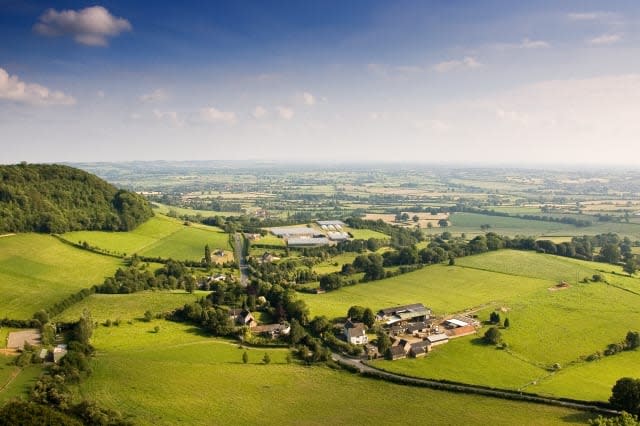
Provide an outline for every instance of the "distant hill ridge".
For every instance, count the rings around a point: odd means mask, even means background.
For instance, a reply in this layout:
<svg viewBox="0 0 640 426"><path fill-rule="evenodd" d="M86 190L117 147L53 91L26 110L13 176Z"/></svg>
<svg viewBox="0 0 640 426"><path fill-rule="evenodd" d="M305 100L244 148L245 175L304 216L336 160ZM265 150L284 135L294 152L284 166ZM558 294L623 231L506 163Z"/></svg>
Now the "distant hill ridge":
<svg viewBox="0 0 640 426"><path fill-rule="evenodd" d="M85 171L64 165L32 164L21 163L17 165L0 165L0 233L19 232L59 233L80 230L92 230L125 231L133 229L153 215L150 205L144 198L137 194L124 190L120 190L102 179Z"/></svg>

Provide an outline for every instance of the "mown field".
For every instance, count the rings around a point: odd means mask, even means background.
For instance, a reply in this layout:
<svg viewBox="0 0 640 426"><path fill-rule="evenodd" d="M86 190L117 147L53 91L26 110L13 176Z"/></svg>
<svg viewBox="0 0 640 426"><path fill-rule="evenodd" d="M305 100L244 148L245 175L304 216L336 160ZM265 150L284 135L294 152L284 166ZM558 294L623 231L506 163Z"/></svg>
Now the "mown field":
<svg viewBox="0 0 640 426"><path fill-rule="evenodd" d="M398 407L414 407L429 406L428 424L551 424L584 423L590 415L566 409L408 387L358 377L352 374L320 367L306 367L296 363L286 364L286 349L248 349L249 363L245 365L241 360L243 351L236 343L202 336L192 327L158 320L148 324L137 323L116 328L100 328L95 333L93 343L99 351L92 364L93 374L78 388L78 393L132 416L137 424L148 425L199 424L291 424L322 425L329 420L335 424L388 424L398 421ZM260 363L266 351L272 359L268 366ZM160 333L150 332L154 325L160 325Z"/></svg>
<svg viewBox="0 0 640 426"><path fill-rule="evenodd" d="M40 309L45 309L68 296L81 290L103 282L105 277L110 276L123 264L119 259L95 254L69 246L48 235L34 234L20 234L13 236L0 238L0 307L0 316L18 319L27 319Z"/></svg>
<svg viewBox="0 0 640 426"><path fill-rule="evenodd" d="M64 234L64 238L75 243L87 242L89 245L121 255L137 253L144 256L170 258L178 260L200 260L204 254L204 247L207 243L213 252L216 248L231 251L228 235L219 228L196 224L186 226L182 221L164 216L157 215L130 232L79 231Z"/></svg>
<svg viewBox="0 0 640 426"><path fill-rule="evenodd" d="M340 271L343 265L348 263L352 263L358 254L354 253L343 253L328 259L325 261L313 266L314 271L319 274L326 274Z"/></svg>
<svg viewBox="0 0 640 426"><path fill-rule="evenodd" d="M33 387L42 370L40 366L36 365L21 368L11 365L13 358L0 355L0 405L13 398L18 398L27 396Z"/></svg>
<svg viewBox="0 0 640 426"><path fill-rule="evenodd" d="M113 321L119 319L123 321L134 320L142 318L145 311L149 310L154 314L169 311L205 296L209 292L197 291L192 294L181 291L145 291L131 294L93 294L66 310L54 319L58 321L77 321L85 308L89 310L94 320L101 323L109 319Z"/></svg>
<svg viewBox="0 0 640 426"><path fill-rule="evenodd" d="M629 293L628 288L640 287L640 280L611 273L602 274L609 283L576 283L576 277L590 276L604 267L617 272L618 267L527 252L501 251L459 259L456 267L468 271L482 272L509 279L515 288L532 279L547 285L515 294L503 294L499 302L490 302L478 312L480 320L487 320L492 310L499 310L503 319L509 317L511 328L501 330L509 349L501 350L482 344L476 336L462 338L437 348L425 358L416 360L410 359L392 362L376 361L379 367L400 373L429 378L446 378L463 382L514 389L524 389L556 396L604 400L608 399L611 387L617 379L625 375L637 375L638 371L632 360L639 360L640 352L618 355L591 364L583 361L588 355L605 349L608 344L623 341L628 330L637 330L640 323L640 294ZM558 291L549 291L560 280L571 282L571 287ZM452 282L444 282L434 293L449 293ZM495 289L496 280L488 279L482 285ZM427 299L415 298L429 306L434 305ZM557 363L561 370L552 373L552 367ZM481 279L481 275L472 275L477 279ZM420 274L424 271L406 275Z"/></svg>

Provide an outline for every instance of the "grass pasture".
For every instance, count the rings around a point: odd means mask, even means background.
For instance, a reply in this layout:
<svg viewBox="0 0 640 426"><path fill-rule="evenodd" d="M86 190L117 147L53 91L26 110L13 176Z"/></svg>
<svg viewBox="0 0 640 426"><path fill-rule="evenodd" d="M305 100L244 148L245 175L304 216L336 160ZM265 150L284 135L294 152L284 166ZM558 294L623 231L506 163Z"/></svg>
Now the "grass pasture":
<svg viewBox="0 0 640 426"><path fill-rule="evenodd" d="M106 406L132 416L137 425L167 425L180 424L205 425L222 423L231 424L292 424L321 425L329 419L336 424L387 424L397 421L398 406L422 406L429 401L429 424L556 424L585 422L590 415L562 408L530 404L395 385L321 367L306 367L295 363L285 363L286 349L248 348L249 364L243 364L241 358L244 351L234 343L202 336L190 326L154 320L153 323L97 330L93 342L99 352L92 364L93 374L81 384L78 393L99 401ZM269 353L272 361L269 365L262 365L261 360L265 352ZM157 323L161 328L159 333L149 332ZM344 403L350 401L346 410Z"/></svg>
<svg viewBox="0 0 640 426"><path fill-rule="evenodd" d="M348 263L352 263L358 254L354 253L343 253L328 259L325 261L313 266L314 271L319 274L326 274L340 271L343 265Z"/></svg>
<svg viewBox="0 0 640 426"><path fill-rule="evenodd" d="M389 240L389 236L383 233L376 231L368 229L356 229L347 227L343 229L352 235L354 239L358 239L367 240L371 238L383 240Z"/></svg>
<svg viewBox="0 0 640 426"><path fill-rule="evenodd" d="M37 365L33 365L23 368L17 367L9 363L14 359L0 355L0 406L12 398L26 397L39 377L42 371L41 367Z"/></svg>
<svg viewBox="0 0 640 426"><path fill-rule="evenodd" d="M122 265L120 260L106 256L99 255L69 246L48 235L34 234L21 234L0 239L0 308L0 316L18 319L27 319L40 309L45 309L68 296L93 285L102 283L105 277L113 275L116 269Z"/></svg>
<svg viewBox="0 0 640 426"><path fill-rule="evenodd" d="M58 321L77 321L84 309L90 310L93 320L102 323L108 319L113 320L119 319L123 321L133 320L141 318L147 309L154 314L168 311L194 301L205 296L209 292L197 291L192 294L181 291L145 291L131 294L94 294L69 308L55 318Z"/></svg>
<svg viewBox="0 0 640 426"><path fill-rule="evenodd" d="M615 270L620 267L532 253L505 250L459 259L456 267L428 267L416 272L375 283L361 284L324 295L304 295L310 299L326 296L341 297L351 303L349 291L368 286L368 296L361 294L360 305L366 305L365 300L377 300L378 296L392 294L392 289L383 292L382 284L396 289L396 294L406 292L403 281L413 276L415 283L438 281L427 294L414 290L415 299L431 307L436 315L446 312L438 308L447 298L451 298L454 281L441 278L442 270L452 270L448 274L473 281L472 285L467 284L468 292L477 297L483 295L486 306L478 312L480 320L487 320L493 309L500 309L502 318L509 318L512 327L501 331L508 350L499 350L481 343L474 337L460 338L438 348L424 358L390 362L376 361L378 366L387 370L419 377L453 380L481 385L528 390L558 397L606 400L615 381L622 376L637 376L637 363L640 352L624 353L588 364L582 361L586 356L605 349L608 344L622 341L629 330L637 330L640 322L640 294L630 293L633 286L640 288L640 279L614 274L604 274L609 283L575 283L575 274L589 276L604 267ZM561 279L571 282L570 287L559 291L548 290ZM550 368L557 363L562 367L559 371L551 373ZM509 284L517 291L510 293L505 290ZM383 306L371 304L372 308L377 309ZM396 299L398 304L409 301Z"/></svg>
<svg viewBox="0 0 640 426"><path fill-rule="evenodd" d="M200 260L204 254L204 246L208 243L212 251L219 248L229 251L229 260L231 255L228 235L219 228L195 224L186 227L182 221L164 216L156 215L134 230L129 232L78 231L64 234L64 239L76 243L85 241L92 246L122 255L136 253L144 256L170 258L178 260Z"/></svg>

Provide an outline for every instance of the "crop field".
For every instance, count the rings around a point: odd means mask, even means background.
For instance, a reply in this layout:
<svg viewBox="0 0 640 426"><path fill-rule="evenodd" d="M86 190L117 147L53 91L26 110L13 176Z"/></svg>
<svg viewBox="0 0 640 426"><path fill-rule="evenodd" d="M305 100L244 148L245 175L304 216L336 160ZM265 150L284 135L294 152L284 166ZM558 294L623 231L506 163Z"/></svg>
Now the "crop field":
<svg viewBox="0 0 640 426"><path fill-rule="evenodd" d="M213 252L216 248L230 250L228 235L218 228L200 225L185 226L182 221L164 216L157 215L130 232L115 232L87 231L73 232L64 234L64 238L75 243L86 241L90 245L122 255L135 253L146 256L172 258L179 260L200 260L204 254L204 246L208 243Z"/></svg>
<svg viewBox="0 0 640 426"><path fill-rule="evenodd" d="M69 308L54 319L58 321L77 321L84 309L88 309L91 313L93 319L101 323L109 319L113 321L118 319L125 321L142 318L145 311L149 310L154 314L169 311L206 296L209 292L197 291L192 294L181 291L145 291L131 294L94 294Z"/></svg>
<svg viewBox="0 0 640 426"><path fill-rule="evenodd" d="M272 245L281 247L285 247L285 243L284 239L278 237L270 233L268 235L262 236L257 240L256 241L252 241L252 244L256 244L258 245L262 244L267 245Z"/></svg>
<svg viewBox="0 0 640 426"><path fill-rule="evenodd" d="M429 423L434 424L538 424L559 424L586 421L590 415L566 409L408 387L362 378L349 373L285 362L286 349L247 348L249 363L245 365L241 360L243 351L233 342L201 336L193 327L158 320L148 324L127 325L116 328L99 328L95 333L93 343L99 352L92 364L93 374L80 385L78 392L133 417L137 424L148 425L182 424L206 425L226 419L227 424L323 424L328 418L335 424L391 423L397 421L398 407L429 405ZM261 360L265 352L270 353L271 363L263 366ZM160 325L159 333L149 332L154 325ZM343 403L350 400L347 410Z"/></svg>
<svg viewBox="0 0 640 426"><path fill-rule="evenodd" d="M464 233L462 232L471 233L480 231L480 226L486 224L490 225L490 231L495 232L501 235L540 235L544 234L581 235L584 233L586 228L578 228L572 225L551 222L521 219L519 218L492 216L472 213L455 213L450 216L451 225L447 230L451 232Z"/></svg>
<svg viewBox="0 0 640 426"><path fill-rule="evenodd" d="M0 316L18 319L27 319L40 309L45 309L68 296L81 290L103 282L105 277L113 275L116 269L122 265L120 260L106 256L99 255L69 246L50 236L35 234L22 234L0 239L0 308Z"/></svg>
<svg viewBox="0 0 640 426"><path fill-rule="evenodd" d="M175 212L179 217L186 216L191 216L212 217L219 216L224 217L233 216L237 216L243 214L240 212L223 212L207 210L201 210L189 208L165 205L160 203L154 202L153 205L154 211L161 214L166 215L170 212Z"/></svg>

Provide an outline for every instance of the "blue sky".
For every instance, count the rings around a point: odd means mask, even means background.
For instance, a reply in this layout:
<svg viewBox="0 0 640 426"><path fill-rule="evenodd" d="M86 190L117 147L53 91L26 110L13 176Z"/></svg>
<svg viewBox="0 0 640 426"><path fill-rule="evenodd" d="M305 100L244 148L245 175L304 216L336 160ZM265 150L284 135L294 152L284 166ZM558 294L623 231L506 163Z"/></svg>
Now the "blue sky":
<svg viewBox="0 0 640 426"><path fill-rule="evenodd" d="M640 6L633 1L592 2L588 1L268 1L155 2L107 1L97 3L0 0L0 162L254 159L344 162L378 161L442 163L571 164L634 164L640 127L640 69L639 40Z"/></svg>

